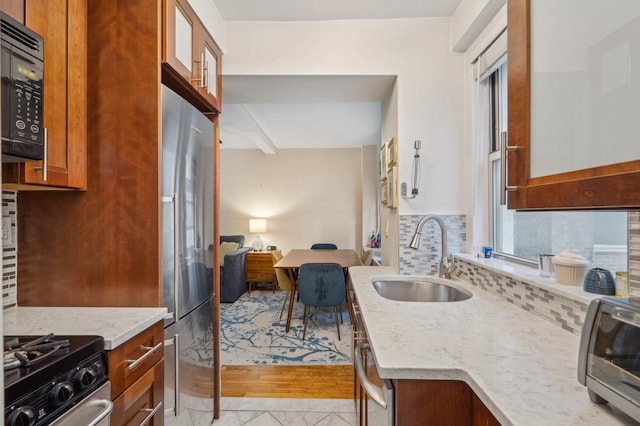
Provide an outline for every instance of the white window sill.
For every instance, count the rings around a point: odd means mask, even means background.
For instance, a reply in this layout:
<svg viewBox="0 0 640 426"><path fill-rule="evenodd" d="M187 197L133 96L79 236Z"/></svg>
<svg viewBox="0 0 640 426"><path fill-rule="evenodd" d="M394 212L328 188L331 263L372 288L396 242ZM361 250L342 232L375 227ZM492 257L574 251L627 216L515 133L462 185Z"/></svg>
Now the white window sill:
<svg viewBox="0 0 640 426"><path fill-rule="evenodd" d="M555 295L565 297L569 299L587 304L592 300L602 296L602 295L591 293L584 291L582 285L573 286L556 283L555 278L540 278L537 268L530 267L513 262L508 261L495 258L478 258L470 254L464 253L456 253L454 258L464 260L500 275L508 277L512 279L524 282L534 287L543 289Z"/></svg>

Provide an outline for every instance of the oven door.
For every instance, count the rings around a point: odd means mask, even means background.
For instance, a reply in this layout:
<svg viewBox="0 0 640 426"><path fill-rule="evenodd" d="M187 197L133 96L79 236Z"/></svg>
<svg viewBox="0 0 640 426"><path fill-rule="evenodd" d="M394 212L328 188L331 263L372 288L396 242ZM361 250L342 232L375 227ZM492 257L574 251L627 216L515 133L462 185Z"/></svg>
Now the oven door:
<svg viewBox="0 0 640 426"><path fill-rule="evenodd" d="M113 408L113 404L110 399L110 383L108 380L99 388L50 424L57 426L76 426L80 425L95 426L109 426L110 422L110 415Z"/></svg>
<svg viewBox="0 0 640 426"><path fill-rule="evenodd" d="M365 401L365 413L361 418L361 424L369 426L389 426L394 424L394 391L390 380L381 379L378 374L374 359L370 351L369 343L365 341L358 344L355 349L355 355L354 360L358 378L362 392L362 397ZM364 423L362 420L364 416Z"/></svg>

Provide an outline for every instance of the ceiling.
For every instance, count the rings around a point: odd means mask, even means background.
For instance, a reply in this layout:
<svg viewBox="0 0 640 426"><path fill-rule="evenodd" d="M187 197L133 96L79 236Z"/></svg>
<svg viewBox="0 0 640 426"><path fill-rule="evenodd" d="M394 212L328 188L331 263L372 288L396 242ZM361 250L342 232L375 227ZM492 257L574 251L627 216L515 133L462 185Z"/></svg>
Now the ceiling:
<svg viewBox="0 0 640 426"><path fill-rule="evenodd" d="M213 0L225 21L294 21L317 20L370 19L380 19L418 17L432 17L451 16L461 0L314 0Z"/></svg>
<svg viewBox="0 0 640 426"><path fill-rule="evenodd" d="M278 149L313 148L358 148L364 145L376 145L380 144L381 104L395 84L395 76L245 76L223 75L223 111L219 118L221 149L259 149L268 154L275 154ZM287 21L397 18L451 16L461 0L322 0L213 0L225 21Z"/></svg>

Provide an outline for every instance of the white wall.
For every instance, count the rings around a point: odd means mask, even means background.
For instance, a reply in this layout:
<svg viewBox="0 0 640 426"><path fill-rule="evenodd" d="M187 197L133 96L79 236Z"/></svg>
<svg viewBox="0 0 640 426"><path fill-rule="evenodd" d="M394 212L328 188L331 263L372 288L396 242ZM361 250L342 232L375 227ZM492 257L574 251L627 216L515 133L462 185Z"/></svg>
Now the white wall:
<svg viewBox="0 0 640 426"><path fill-rule="evenodd" d="M224 21L213 0L187 0L190 5L193 9L216 43L224 54L225 48Z"/></svg>
<svg viewBox="0 0 640 426"><path fill-rule="evenodd" d="M361 168L362 170L361 184L362 190L362 201L361 205L362 211L362 245L370 243L371 234L379 231L379 216L380 212L379 203L379 191L378 178L379 174L378 163L378 146L362 146Z"/></svg>
<svg viewBox="0 0 640 426"><path fill-rule="evenodd" d="M246 238L246 245L251 245L255 236L248 232L249 218L267 217L267 232L261 236L266 245L275 245L285 253L293 248L305 248L316 242L334 242L341 248L349 248L360 252L362 237L362 219L361 149L318 149L280 150L274 155L267 155L258 150L228 150L221 150L220 163L220 235L243 234Z"/></svg>
<svg viewBox="0 0 640 426"><path fill-rule="evenodd" d="M463 119L463 73L462 56L450 52L450 20L446 18L305 22L226 22L226 53L223 63L223 75L397 75L398 105L398 131L399 182L408 181L413 153L412 146L415 139L422 139L424 157L422 187L424 195L408 204L401 202L399 208L402 214L416 212L462 212L464 203L458 190L462 172L461 154Z"/></svg>
<svg viewBox="0 0 640 426"><path fill-rule="evenodd" d="M389 266L398 267L399 263L399 226L398 209L391 209L383 206L381 214L381 259L382 265ZM382 141L389 141L393 136L398 134L399 117L398 110L399 106L398 93L398 86L397 83L383 104L381 129L382 137ZM400 152L400 147L397 151Z"/></svg>
<svg viewBox="0 0 640 426"><path fill-rule="evenodd" d="M398 214L463 213L465 207L464 196L460 189L463 181L463 164L464 92L462 55L450 52L450 18L417 18L412 19L306 22L228 22L225 26L226 53L223 62L223 75L397 75L395 124L382 132L381 141L385 141L394 136L398 136L398 183L409 181L413 156L413 140L422 139L422 170L420 196L410 202L400 199L398 210L382 211L383 264L397 264ZM395 251L385 256L385 234L389 239L386 248Z"/></svg>
<svg viewBox="0 0 640 426"><path fill-rule="evenodd" d="M506 4L506 0L461 0L461 1L452 17L451 46L454 51L463 52L471 45L495 14Z"/></svg>

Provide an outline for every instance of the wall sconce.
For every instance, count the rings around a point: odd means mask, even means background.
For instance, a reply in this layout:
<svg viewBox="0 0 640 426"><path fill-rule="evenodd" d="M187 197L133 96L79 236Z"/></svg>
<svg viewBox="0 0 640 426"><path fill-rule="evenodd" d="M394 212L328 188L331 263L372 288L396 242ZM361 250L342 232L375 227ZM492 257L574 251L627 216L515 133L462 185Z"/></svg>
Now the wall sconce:
<svg viewBox="0 0 640 426"><path fill-rule="evenodd" d="M253 242L252 246L254 251L261 251L264 247L263 243L259 234L267 231L267 220L259 218L249 219L249 232L257 234Z"/></svg>
<svg viewBox="0 0 640 426"><path fill-rule="evenodd" d="M419 151L421 147L421 140L414 140L414 147L415 151L411 174L412 182L411 180L412 187L410 196L407 195L407 184L403 182L401 185L401 195L405 200L414 199L418 195L418 191L420 180L420 158Z"/></svg>

